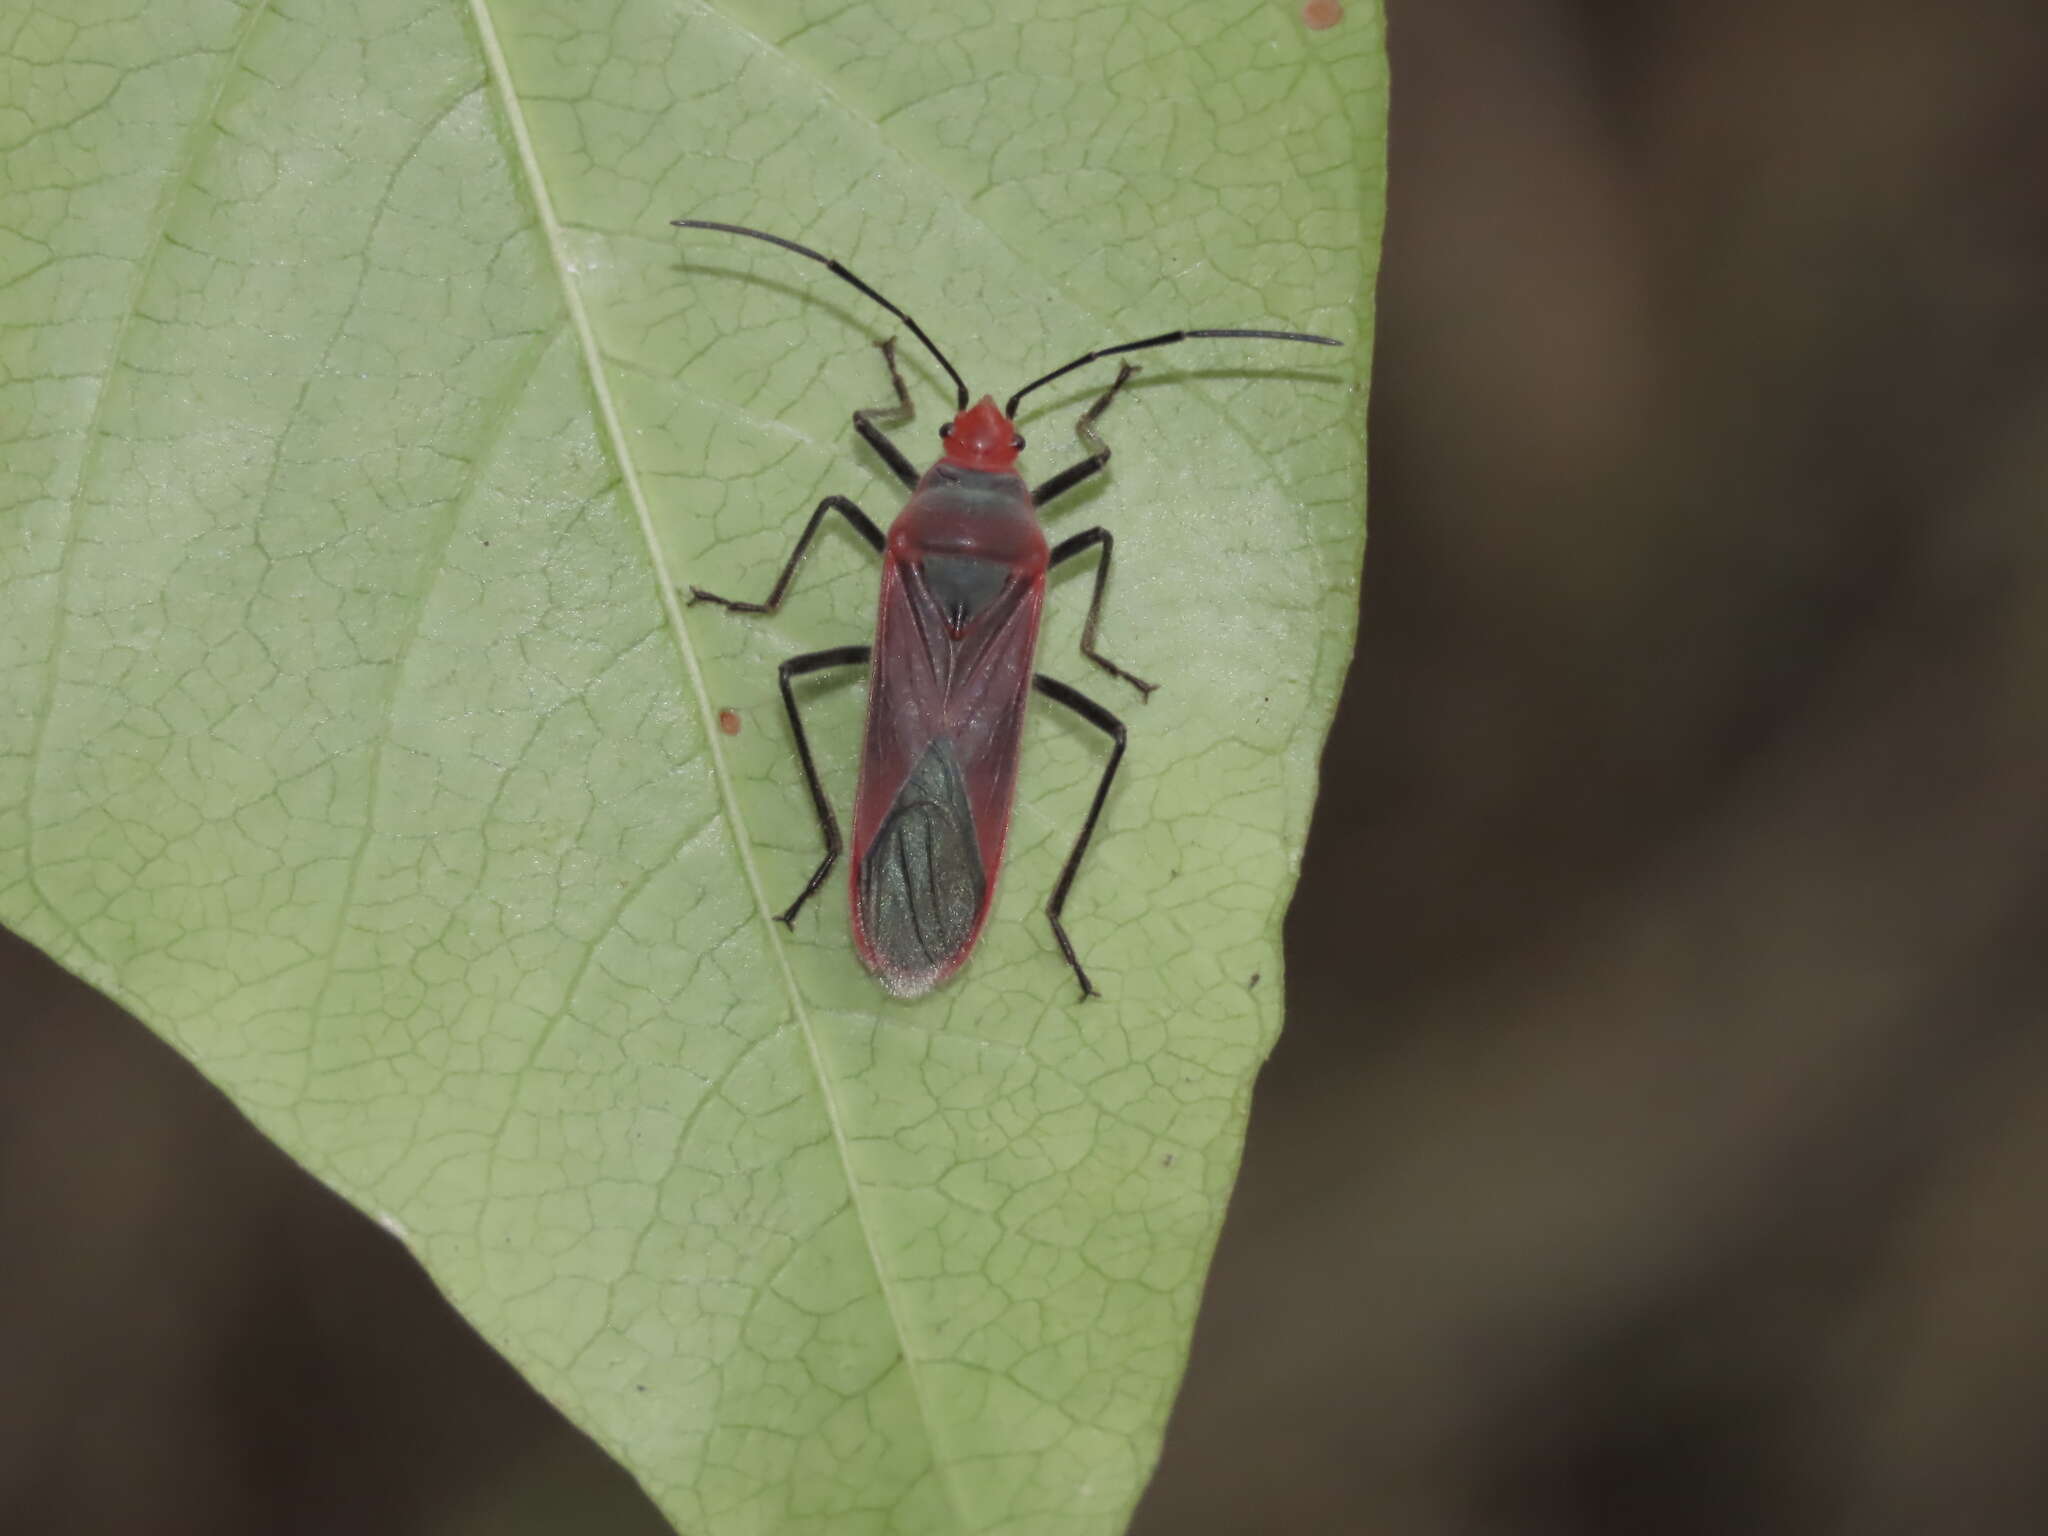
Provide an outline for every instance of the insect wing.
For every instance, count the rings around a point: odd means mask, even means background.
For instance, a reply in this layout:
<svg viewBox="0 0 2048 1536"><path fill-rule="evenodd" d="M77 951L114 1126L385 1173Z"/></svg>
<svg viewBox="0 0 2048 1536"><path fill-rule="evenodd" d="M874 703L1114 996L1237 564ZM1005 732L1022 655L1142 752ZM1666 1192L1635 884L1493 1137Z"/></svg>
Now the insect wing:
<svg viewBox="0 0 2048 1536"><path fill-rule="evenodd" d="M851 877L854 942L865 964L898 996L919 996L949 977L966 960L987 918L1004 853L1043 594L1043 577L1014 578L961 629L953 630L916 567L893 559L885 568L871 668L870 695L854 824Z"/></svg>

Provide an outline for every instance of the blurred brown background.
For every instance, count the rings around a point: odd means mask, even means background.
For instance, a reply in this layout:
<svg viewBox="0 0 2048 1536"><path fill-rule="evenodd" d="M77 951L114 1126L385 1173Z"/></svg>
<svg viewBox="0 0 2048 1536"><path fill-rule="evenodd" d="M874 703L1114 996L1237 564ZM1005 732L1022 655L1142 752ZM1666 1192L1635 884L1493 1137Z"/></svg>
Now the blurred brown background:
<svg viewBox="0 0 2048 1536"><path fill-rule="evenodd" d="M2040 0L1393 1L1393 183L1373 409L1373 522L1362 635L1291 928L1291 1023L1258 1093L1250 1152L1143 1536L1254 1532L1480 1536L2042 1532L2048 1514L2048 952L2037 940L2048 883L2048 16ZM141 1028L12 946L0 1114L0 1531L73 1533L651 1533L662 1529L624 1477L564 1426L446 1311L396 1248L282 1161Z"/></svg>

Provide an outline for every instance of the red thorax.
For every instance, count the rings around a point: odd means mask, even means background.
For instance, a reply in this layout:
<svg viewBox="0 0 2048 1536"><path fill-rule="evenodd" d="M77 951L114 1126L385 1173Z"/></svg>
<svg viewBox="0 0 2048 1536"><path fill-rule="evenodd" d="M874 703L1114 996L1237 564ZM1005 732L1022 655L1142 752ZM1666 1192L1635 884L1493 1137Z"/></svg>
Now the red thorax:
<svg viewBox="0 0 2048 1536"><path fill-rule="evenodd" d="M944 440L943 459L967 469L992 472L1011 471L1015 465L1018 451L1017 436L1013 423L999 410L991 397L985 395L979 402L958 414Z"/></svg>

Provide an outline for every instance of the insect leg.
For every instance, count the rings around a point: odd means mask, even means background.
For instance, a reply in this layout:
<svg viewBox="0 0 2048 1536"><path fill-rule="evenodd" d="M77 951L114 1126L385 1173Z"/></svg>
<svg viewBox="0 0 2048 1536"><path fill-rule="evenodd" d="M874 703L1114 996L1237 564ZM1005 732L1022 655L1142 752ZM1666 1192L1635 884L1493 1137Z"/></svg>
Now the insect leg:
<svg viewBox="0 0 2048 1536"><path fill-rule="evenodd" d="M1083 655L1110 674L1132 685L1146 699L1157 686L1139 678L1113 663L1094 649L1110 570L1114 541L1111 532L1096 526L1064 540L1050 552L1048 569L1053 568L1099 543L1102 552L1080 645Z"/></svg>
<svg viewBox="0 0 2048 1536"><path fill-rule="evenodd" d="M1033 501L1041 508L1102 470L1111 459L1111 451L1095 429L1094 424L1105 411L1130 378L1141 370L1135 365L1125 362L1120 365L1117 377L1110 387L1088 407L1077 423L1076 432L1090 452L1090 456L1056 475L1032 490Z"/></svg>
<svg viewBox="0 0 2048 1536"><path fill-rule="evenodd" d="M1112 738L1113 747L1080 833L1064 865L1045 910L1060 948L1081 986L1083 999L1097 995L1062 925L1061 914L1079 866L1091 840L1126 745L1126 729L1122 720L1071 686L1040 673L1034 679L1035 690L1065 706Z"/></svg>
<svg viewBox="0 0 2048 1536"><path fill-rule="evenodd" d="M915 489L919 477L914 465L872 419L877 416L892 416L897 418L896 426L906 425L914 414L914 405L895 360L895 341L893 337L877 344L882 353L898 398L893 404L856 410L852 415L856 431L875 450L906 488Z"/></svg>
<svg viewBox="0 0 2048 1536"><path fill-rule="evenodd" d="M780 687L796 742L800 762L826 848L826 854L795 901L777 919L792 928L796 914L825 881L842 853L842 839L839 824L822 787L792 686L793 678L833 667L866 664L870 658L871 646L860 645L834 648L795 656L783 662L779 669Z"/></svg>
<svg viewBox="0 0 2048 1536"><path fill-rule="evenodd" d="M816 507L765 601L755 602L726 598L694 586L690 588L690 603L711 602L734 611L752 613L774 613L779 609L794 578L798 565L829 511L839 511L867 543L878 553L884 550L886 541L882 531L856 504L844 497L833 495L824 498Z"/></svg>

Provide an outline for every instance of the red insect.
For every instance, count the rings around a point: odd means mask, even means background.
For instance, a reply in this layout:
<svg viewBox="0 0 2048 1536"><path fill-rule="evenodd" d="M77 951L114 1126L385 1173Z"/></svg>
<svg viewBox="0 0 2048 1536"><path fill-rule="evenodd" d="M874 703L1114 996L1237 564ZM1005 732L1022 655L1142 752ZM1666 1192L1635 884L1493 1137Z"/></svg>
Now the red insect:
<svg viewBox="0 0 2048 1536"><path fill-rule="evenodd" d="M1086 997L1097 995L1061 922L1062 911L1126 747L1126 727L1112 713L1071 686L1032 670L1048 570L1098 546L1102 553L1079 649L1092 663L1149 696L1153 686L1117 666L1094 648L1114 544L1106 528L1090 528L1049 547L1035 510L1102 471L1112 455L1094 425L1137 369L1127 362L1076 423L1087 457L1032 488L1015 471L1024 440L1012 424L1025 395L1097 359L1197 338L1238 337L1339 345L1329 337L1261 330L1182 330L1091 351L1022 387L1000 411L987 395L972 405L962 376L914 320L834 259L785 238L742 226L686 218L674 224L759 239L819 263L901 320L940 364L957 389L957 416L940 430L945 452L923 476L872 418L909 420L915 408L896 364L893 339L879 344L895 390L895 403L853 412L854 428L912 494L886 535L856 504L835 494L817 504L765 601L740 602L692 586L690 599L748 613L774 613L788 593L800 561L830 512L838 512L885 560L873 642L793 656L779 668L780 685L827 853L781 921L788 925L827 878L843 851L839 824L822 787L791 684L796 677L831 668L873 663L852 835L851 908L856 951L886 989L902 997L922 996L962 967L986 923L1005 848L1027 699L1034 689L1103 731L1113 744L1085 820L1045 908L1055 939Z"/></svg>

